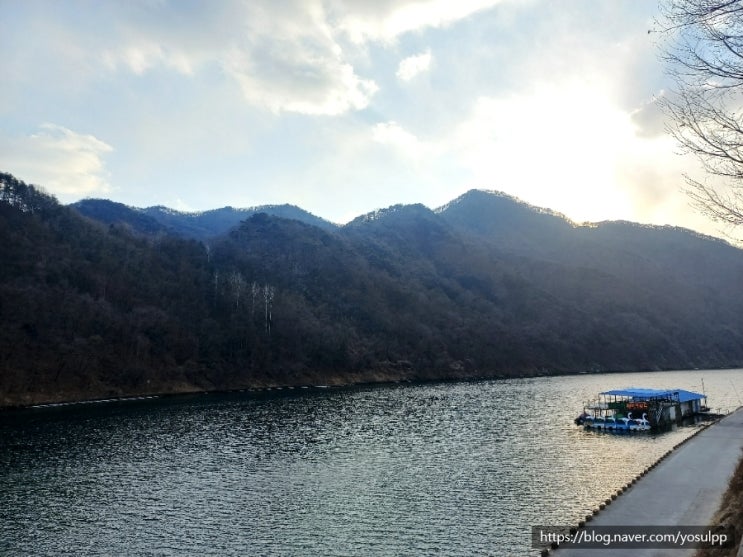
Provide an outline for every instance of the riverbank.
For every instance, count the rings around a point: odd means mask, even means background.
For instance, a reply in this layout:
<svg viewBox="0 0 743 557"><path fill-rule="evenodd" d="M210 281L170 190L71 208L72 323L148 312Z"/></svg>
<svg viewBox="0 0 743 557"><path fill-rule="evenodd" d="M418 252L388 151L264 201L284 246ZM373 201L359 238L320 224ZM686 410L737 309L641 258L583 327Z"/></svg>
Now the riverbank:
<svg viewBox="0 0 743 557"><path fill-rule="evenodd" d="M402 365L391 365L387 368L352 372L341 375L328 373L305 374L286 381L254 381L227 389L205 388L186 383L178 383L171 386L161 386L150 385L146 388L117 392L101 390L44 392L20 394L0 393L0 411L15 410L52 406L66 406L135 400L146 398L162 398L206 394L225 394L245 392L262 392L323 387L345 388L405 383L438 383L582 376L611 376L641 373L671 373L679 371L696 371L706 373L729 370L734 368L723 368L707 370L673 369L557 372L546 370L534 370L513 375L499 373L485 374L475 372L457 375L417 374ZM713 408L728 413L732 407Z"/></svg>
<svg viewBox="0 0 743 557"><path fill-rule="evenodd" d="M711 524L713 529L723 529L734 534L735 538L733 545L727 548L706 548L699 551L694 557L739 557L743 555L743 458L741 458L727 490L723 497L722 503Z"/></svg>
<svg viewBox="0 0 743 557"><path fill-rule="evenodd" d="M721 501L739 464L743 447L743 407L703 430L668 453L637 482L622 491L613 499L607 500L606 507L594 516L587 517L587 525L591 527L637 527L639 533L644 526L705 526L713 523ZM660 557L666 555L677 557L693 557L696 549L652 549L605 547L600 552L602 557ZM586 549L559 547L548 554L558 557L588 557L596 554L597 549ZM727 553L715 553L713 557L721 557Z"/></svg>

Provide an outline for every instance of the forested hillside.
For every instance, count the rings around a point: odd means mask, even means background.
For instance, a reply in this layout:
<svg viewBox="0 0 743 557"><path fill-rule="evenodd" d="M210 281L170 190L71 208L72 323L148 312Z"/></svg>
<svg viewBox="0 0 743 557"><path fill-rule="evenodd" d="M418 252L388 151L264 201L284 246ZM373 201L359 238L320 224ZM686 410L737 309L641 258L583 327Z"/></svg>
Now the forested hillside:
<svg viewBox="0 0 743 557"><path fill-rule="evenodd" d="M583 371L743 366L743 252L725 243L684 230L614 222L577 227L562 217L499 194L472 191L435 212L421 205L390 207L337 227L292 207L291 219L252 210L232 229L214 214L198 235L189 232L174 213L169 224L144 211L109 202L65 207L38 189L5 173L0 178L0 405L145 393L243 388L251 386L345 383L363 381L504 376Z"/></svg>
<svg viewBox="0 0 743 557"><path fill-rule="evenodd" d="M161 206L148 207L143 209L129 207L123 204L104 199L85 199L71 205L78 213L106 224L114 224L128 227L131 232L149 235L163 233L202 240L226 233L242 221L256 214L261 213L304 222L326 229L335 229L337 226L292 205L270 205L241 209L227 207L201 212L181 212Z"/></svg>

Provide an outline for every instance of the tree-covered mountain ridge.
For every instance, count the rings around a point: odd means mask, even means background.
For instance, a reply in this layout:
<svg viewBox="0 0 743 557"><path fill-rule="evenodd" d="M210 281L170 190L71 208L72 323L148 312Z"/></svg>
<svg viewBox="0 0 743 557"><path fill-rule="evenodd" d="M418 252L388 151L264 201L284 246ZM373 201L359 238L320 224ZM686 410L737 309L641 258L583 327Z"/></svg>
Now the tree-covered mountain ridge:
<svg viewBox="0 0 743 557"><path fill-rule="evenodd" d="M135 209L100 199L67 206L7 173L0 176L0 404L10 405L138 394L219 390L282 385L345 384L362 382L521 376L589 371L645 370L743 366L743 251L724 242L683 229L610 222L579 226L553 211L536 208L500 193L473 190L435 211L420 205L399 205L364 215L340 227L292 206L272 206L241 211L236 224L228 224L237 210L210 213L210 221L178 220L182 212Z"/></svg>
<svg viewBox="0 0 743 557"><path fill-rule="evenodd" d="M260 213L265 213L284 218L301 221L323 228L330 229L337 228L335 224L312 214L298 207L289 204L256 206L245 208L235 208L228 206L217 209L194 212L180 211L163 206L155 206L144 208L133 207L105 199L84 199L71 205L78 213L103 223L129 227L132 232L144 234L170 234L202 240L225 233L250 216Z"/></svg>
<svg viewBox="0 0 743 557"><path fill-rule="evenodd" d="M82 215L101 222L129 227L132 232L145 234L165 233L198 239L205 239L223 234L255 214L262 213L303 222L328 230L338 229L344 226L315 215L299 207L289 204L270 204L239 208L230 206L200 211L183 211L160 205L143 208L131 206L101 198L87 198L69 205ZM650 229L678 230L708 240L729 243L721 239L677 226L643 224L624 220L578 223L559 212L529 204L504 192L495 190L475 189L431 211L437 214L453 212L459 203L468 202L481 196L508 200L511 209L518 207L525 213L532 213L552 216L574 227L594 228L605 225L614 224ZM376 220L396 211L405 209L408 205L399 204L385 208L381 208L359 216L351 222L356 223ZM427 209L421 203L417 206Z"/></svg>

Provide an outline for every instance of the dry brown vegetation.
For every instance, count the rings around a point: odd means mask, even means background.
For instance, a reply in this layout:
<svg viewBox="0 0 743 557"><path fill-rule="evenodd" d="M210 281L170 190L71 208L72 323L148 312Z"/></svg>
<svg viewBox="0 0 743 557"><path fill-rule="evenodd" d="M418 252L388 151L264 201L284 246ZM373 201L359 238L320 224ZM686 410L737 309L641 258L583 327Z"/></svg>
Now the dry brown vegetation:
<svg viewBox="0 0 743 557"><path fill-rule="evenodd" d="M715 530L723 530L734 537L733 543L726 546L712 549L702 549L697 552L696 557L737 557L743 533L743 458L742 458L730 482L728 489L723 497L721 505L714 518L711 526Z"/></svg>

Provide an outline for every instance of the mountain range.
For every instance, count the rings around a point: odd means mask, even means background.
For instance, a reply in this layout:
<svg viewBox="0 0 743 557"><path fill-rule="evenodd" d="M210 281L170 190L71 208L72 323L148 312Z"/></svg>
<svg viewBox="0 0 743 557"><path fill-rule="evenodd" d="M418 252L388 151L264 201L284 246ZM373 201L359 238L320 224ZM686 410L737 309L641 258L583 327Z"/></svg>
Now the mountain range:
<svg viewBox="0 0 743 557"><path fill-rule="evenodd" d="M0 405L137 394L232 389L261 386L520 376L581 372L742 366L743 358L743 251L728 243L684 229L612 221L579 226L560 215L496 192L473 190L434 211L422 205L399 205L368 213L340 227L289 204L185 214L162 207L139 209L106 200L86 200L67 206L9 174L0 174L0 318Z"/></svg>
<svg viewBox="0 0 743 557"><path fill-rule="evenodd" d="M155 206L141 209L104 199L85 199L70 205L80 214L105 224L129 227L132 232L146 235L159 234L169 234L201 240L224 234L244 220L258 213L264 213L282 218L301 221L321 228L331 230L338 227L334 224L292 205L267 205L256 207L237 209L229 206L218 209L200 212L186 212L178 211L162 206Z"/></svg>

